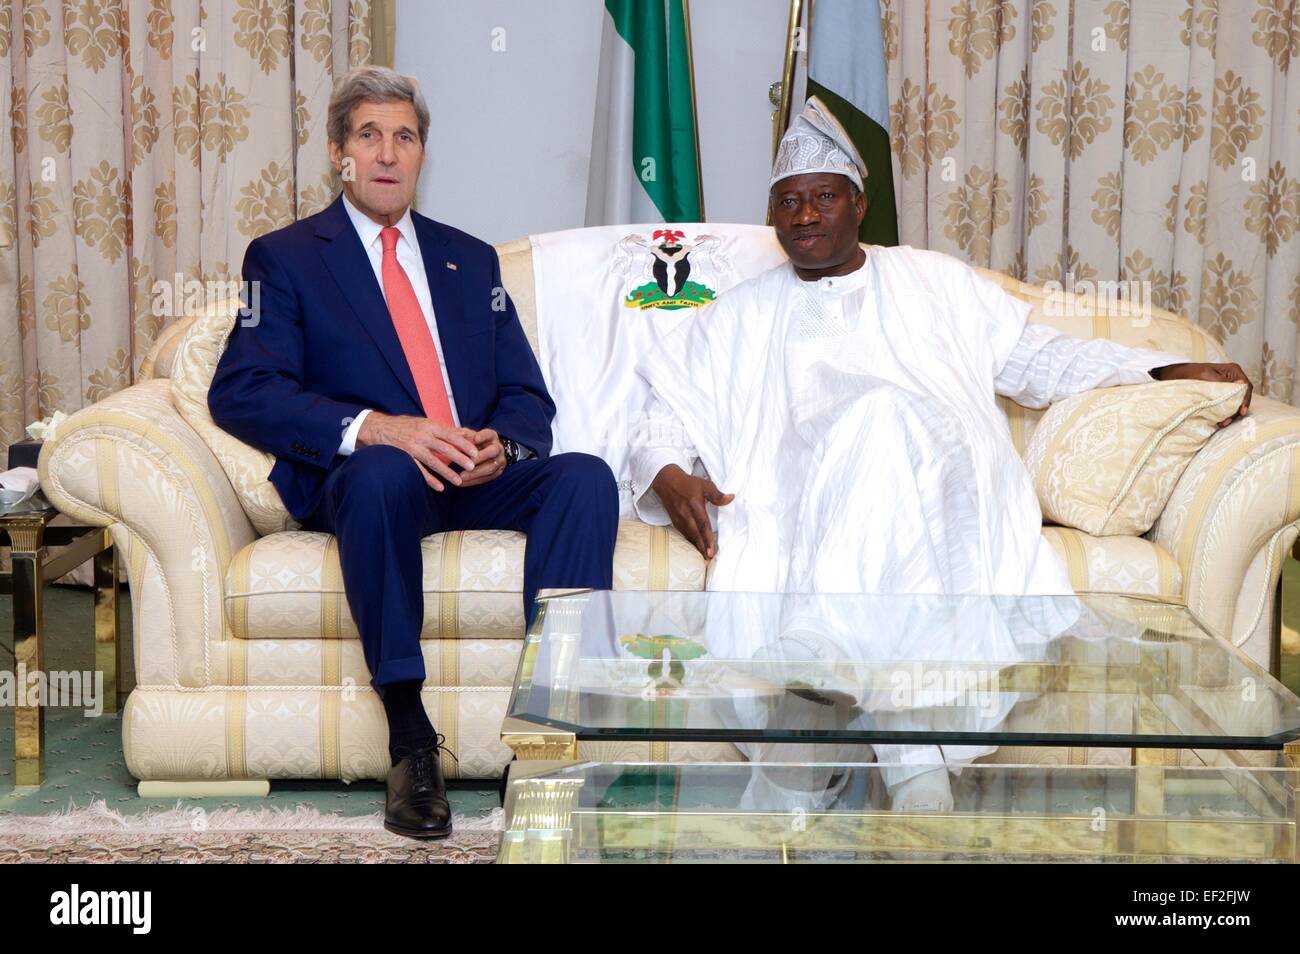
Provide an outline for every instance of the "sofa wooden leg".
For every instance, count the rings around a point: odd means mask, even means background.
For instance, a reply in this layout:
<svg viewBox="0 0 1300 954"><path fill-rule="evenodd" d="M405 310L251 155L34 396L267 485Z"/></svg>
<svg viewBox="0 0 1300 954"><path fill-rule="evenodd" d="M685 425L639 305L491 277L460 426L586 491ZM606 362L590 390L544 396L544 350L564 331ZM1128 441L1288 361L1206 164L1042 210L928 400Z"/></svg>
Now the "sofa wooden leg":
<svg viewBox="0 0 1300 954"><path fill-rule="evenodd" d="M155 781L139 781L138 786L138 795L142 798L170 798L239 797L266 797L270 790L269 780L219 780L197 781Z"/></svg>

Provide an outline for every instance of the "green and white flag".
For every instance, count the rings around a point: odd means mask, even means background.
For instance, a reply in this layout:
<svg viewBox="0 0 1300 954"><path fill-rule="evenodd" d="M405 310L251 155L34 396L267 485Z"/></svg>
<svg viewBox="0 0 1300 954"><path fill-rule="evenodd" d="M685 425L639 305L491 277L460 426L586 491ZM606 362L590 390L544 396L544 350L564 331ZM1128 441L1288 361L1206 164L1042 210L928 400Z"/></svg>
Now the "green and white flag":
<svg viewBox="0 0 1300 954"><path fill-rule="evenodd" d="M585 223L591 225L655 222L695 222L703 220L693 88L685 11L682 0L606 0Z"/></svg>
<svg viewBox="0 0 1300 954"><path fill-rule="evenodd" d="M889 135L888 86L879 0L818 0L814 9L809 52L807 94L818 96L846 129L867 166L868 174L864 189L868 208L859 232L859 241L881 245L898 245L898 230Z"/></svg>

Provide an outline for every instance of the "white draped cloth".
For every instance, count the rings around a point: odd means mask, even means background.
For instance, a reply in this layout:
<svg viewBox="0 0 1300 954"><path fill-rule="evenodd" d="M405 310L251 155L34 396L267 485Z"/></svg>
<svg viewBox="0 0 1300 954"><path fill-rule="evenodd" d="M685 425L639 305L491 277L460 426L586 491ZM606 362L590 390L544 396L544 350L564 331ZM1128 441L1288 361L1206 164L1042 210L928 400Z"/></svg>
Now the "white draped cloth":
<svg viewBox="0 0 1300 954"><path fill-rule="evenodd" d="M1034 408L1091 388L1151 382L1149 370L1187 359L1101 340L1081 341L1027 321L1031 308L950 255L907 247L870 247L863 266L846 276L803 281L787 262L733 288L663 339L637 366L652 392L648 411L631 437L631 469L637 513L644 521L662 525L670 521L649 484L670 462L710 478L733 502L710 510L717 532L717 554L707 578L710 590L817 593L1071 594L1066 568L1041 534L1043 516L995 394ZM918 752L879 745L881 760L911 761Z"/></svg>

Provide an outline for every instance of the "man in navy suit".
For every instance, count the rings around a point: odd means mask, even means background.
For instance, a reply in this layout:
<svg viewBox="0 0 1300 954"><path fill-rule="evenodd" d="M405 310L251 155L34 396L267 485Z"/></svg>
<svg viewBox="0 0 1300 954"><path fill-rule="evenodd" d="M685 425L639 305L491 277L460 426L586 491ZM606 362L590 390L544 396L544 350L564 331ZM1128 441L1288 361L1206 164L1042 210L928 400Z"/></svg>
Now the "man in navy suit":
<svg viewBox="0 0 1300 954"><path fill-rule="evenodd" d="M411 211L430 120L415 82L391 70L366 66L339 80L327 116L330 156L344 183L342 196L319 214L255 239L247 248L242 278L258 285L258 313L237 322L208 393L211 415L225 431L277 457L269 476L289 512L306 529L336 534L345 592L387 720L392 764L387 783L386 828L413 837L445 837L452 829L438 753L442 744L421 703L423 602L421 538L436 532L469 529L509 529L527 532L523 595L526 618L540 587L610 588L618 509L615 479L603 460L583 454L550 455L554 406L501 279L498 258L490 245ZM498 186L480 182L486 196L497 196Z"/></svg>

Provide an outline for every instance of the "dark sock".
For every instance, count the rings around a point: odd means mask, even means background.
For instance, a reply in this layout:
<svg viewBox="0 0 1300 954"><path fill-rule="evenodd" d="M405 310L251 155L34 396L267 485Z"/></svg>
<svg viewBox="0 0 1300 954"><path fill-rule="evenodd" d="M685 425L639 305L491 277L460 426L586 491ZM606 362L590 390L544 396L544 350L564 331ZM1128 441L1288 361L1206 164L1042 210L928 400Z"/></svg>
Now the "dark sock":
<svg viewBox="0 0 1300 954"><path fill-rule="evenodd" d="M390 759L394 765L418 749L430 747L436 743L436 734L421 702L422 681L412 680L388 684L382 687L382 701L388 722Z"/></svg>

